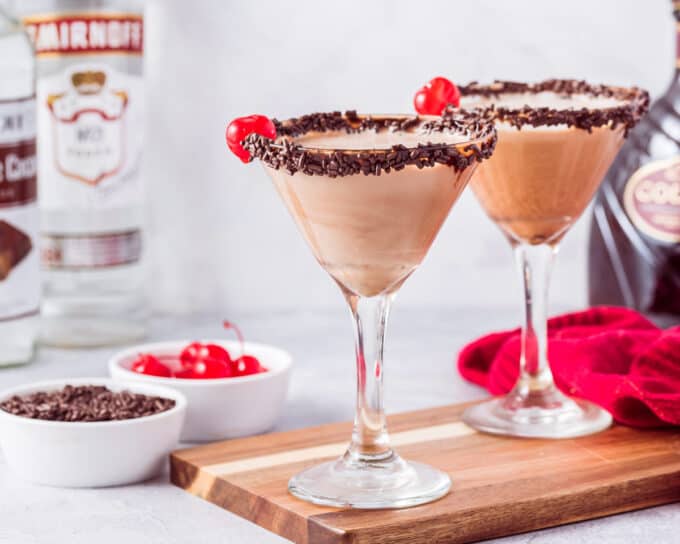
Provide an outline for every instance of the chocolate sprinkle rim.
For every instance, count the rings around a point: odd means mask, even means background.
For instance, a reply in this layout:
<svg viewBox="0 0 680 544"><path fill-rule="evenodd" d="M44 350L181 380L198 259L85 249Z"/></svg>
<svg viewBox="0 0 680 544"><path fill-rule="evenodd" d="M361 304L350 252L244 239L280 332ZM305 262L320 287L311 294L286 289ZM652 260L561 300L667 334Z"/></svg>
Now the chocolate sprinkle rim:
<svg viewBox="0 0 680 544"><path fill-rule="evenodd" d="M528 105L521 108L510 108L498 107L493 104L489 106L470 106L467 111L483 111L486 117L509 124L518 129L526 125L534 127L564 125L590 131L596 127L609 126L613 129L622 124L625 128L625 136L636 125L649 108L650 99L648 92L637 87L628 88L604 85L593 85L581 80L559 79L551 79L536 83L524 83L498 80L488 86L474 82L459 87L462 96L496 97L501 95L550 92L563 97L578 95L611 98L624 102L619 106L598 108L558 109L546 107L535 108ZM449 115L460 110L454 108L447 108L443 115Z"/></svg>
<svg viewBox="0 0 680 544"><path fill-rule="evenodd" d="M273 140L257 134L249 134L241 144L251 154L251 160L256 157L273 169L283 169L292 175L298 172L312 176L319 175L333 178L360 174L376 176L413 165L418 168L431 167L440 164L453 167L457 171L463 170L476 161L480 162L490 157L495 147L497 137L493 121L485 118L478 112L457 111L446 117L421 117L413 115L361 115L352 110L344 112L315 113L283 121L273 120L278 137ZM344 131L348 134L355 134L366 130L383 131L410 131L419 126L428 132L453 131L466 134L466 140L456 143L428 143L424 134L425 143L410 147L400 144L383 149L329 149L308 147L295 142L295 138L310 132Z"/></svg>

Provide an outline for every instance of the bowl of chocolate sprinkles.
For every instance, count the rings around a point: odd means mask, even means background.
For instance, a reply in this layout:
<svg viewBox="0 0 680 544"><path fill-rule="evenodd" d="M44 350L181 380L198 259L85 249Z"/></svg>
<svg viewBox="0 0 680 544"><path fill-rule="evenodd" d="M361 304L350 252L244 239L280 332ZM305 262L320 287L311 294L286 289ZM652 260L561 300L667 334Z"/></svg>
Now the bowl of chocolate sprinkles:
<svg viewBox="0 0 680 544"><path fill-rule="evenodd" d="M135 393L126 390L115 392L103 385L81 385L75 386L70 384L57 391L40 391L22 396L16 395L0 402L0 409L11 414L28 418L52 421L75 422L116 421L148 416L163 412L175 406L176 402L172 399Z"/></svg>
<svg viewBox="0 0 680 544"><path fill-rule="evenodd" d="M177 446L186 411L186 399L182 394L172 389L155 385L123 382L98 378L85 379L81 378L37 383L18 387L0 393L0 443L10 469L19 476L35 483L63 487L100 487L131 484L157 476L166 463L169 453Z"/></svg>

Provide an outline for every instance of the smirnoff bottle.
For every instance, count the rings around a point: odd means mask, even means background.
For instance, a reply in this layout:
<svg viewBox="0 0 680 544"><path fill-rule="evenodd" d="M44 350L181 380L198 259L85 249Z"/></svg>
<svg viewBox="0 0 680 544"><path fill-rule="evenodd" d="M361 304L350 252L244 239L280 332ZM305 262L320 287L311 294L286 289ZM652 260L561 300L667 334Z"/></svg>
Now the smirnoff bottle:
<svg viewBox="0 0 680 544"><path fill-rule="evenodd" d="M680 322L680 2L676 1L673 6L677 25L677 56L675 76L667 92L653 104L648 115L631 134L604 181L595 202L589 249L589 298L591 304L611 304L628 306L643 312L662 325Z"/></svg>
<svg viewBox="0 0 680 544"><path fill-rule="evenodd" d="M142 253L143 197L141 170L143 139L143 6L136 0L20 0L16 2L37 54L38 168L41 197L41 246L44 286L42 338L45 343L64 346L93 346L129 341L143 336L145 329Z"/></svg>
<svg viewBox="0 0 680 544"><path fill-rule="evenodd" d="M19 23L7 13L6 5L0 4L0 366L26 362L31 359L38 330L40 291L38 236L37 180L35 94L35 58L29 39Z"/></svg>

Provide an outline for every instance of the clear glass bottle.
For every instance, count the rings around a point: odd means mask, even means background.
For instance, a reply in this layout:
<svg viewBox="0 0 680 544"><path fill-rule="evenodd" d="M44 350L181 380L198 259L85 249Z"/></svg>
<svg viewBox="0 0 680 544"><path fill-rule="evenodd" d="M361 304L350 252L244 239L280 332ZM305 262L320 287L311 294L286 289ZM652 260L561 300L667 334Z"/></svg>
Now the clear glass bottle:
<svg viewBox="0 0 680 544"><path fill-rule="evenodd" d="M24 363L32 359L39 324L40 278L38 232L37 179L35 93L35 61L34 50L22 26L10 13L8 2L0 5L0 366Z"/></svg>
<svg viewBox="0 0 680 544"><path fill-rule="evenodd" d="M144 203L141 173L144 115L143 63L143 4L134 0L20 0L19 4L23 21L36 47L37 63L37 97L42 260L44 281L41 340L45 343L65 347L91 347L131 341L144 337L146 325L142 236L144 220Z"/></svg>

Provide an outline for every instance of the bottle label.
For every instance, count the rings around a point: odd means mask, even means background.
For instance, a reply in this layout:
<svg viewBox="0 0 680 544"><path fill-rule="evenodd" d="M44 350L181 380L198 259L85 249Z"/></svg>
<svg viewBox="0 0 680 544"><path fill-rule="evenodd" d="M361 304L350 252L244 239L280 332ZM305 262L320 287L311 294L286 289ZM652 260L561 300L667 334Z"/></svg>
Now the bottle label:
<svg viewBox="0 0 680 544"><path fill-rule="evenodd" d="M89 64L71 67L54 77L46 77L41 80L40 91L44 115L48 116L49 132L41 152L52 158L52 165L58 175L45 180L46 189L43 196L48 206L87 205L86 199L90 198L88 187L119 184L122 176L131 174L130 169L123 171L128 153L138 156L140 149L127 149L136 143L127 137L128 108L131 96L139 92L135 79L108 68L98 67ZM108 201L102 200L99 204L105 206Z"/></svg>
<svg viewBox="0 0 680 544"><path fill-rule="evenodd" d="M141 15L133 14L107 14L86 13L82 14L46 15L31 16L24 19L24 25L36 48L36 54L40 57L55 55L117 53L142 54L143 48L143 19Z"/></svg>
<svg viewBox="0 0 680 544"><path fill-rule="evenodd" d="M37 178L35 97L0 102L0 321L7 321L37 314L39 309L40 295L39 259L36 240L38 235Z"/></svg>
<svg viewBox="0 0 680 544"><path fill-rule="evenodd" d="M66 236L43 234L41 244L43 265L48 268L77 269L105 268L131 264L139 261L141 253L141 233L138 229L133 231L95 235L86 235L80 236L74 235Z"/></svg>
<svg viewBox="0 0 680 544"><path fill-rule="evenodd" d="M41 137L38 169L40 182L41 206L49 217L67 218L63 220L44 222L42 262L48 268L91 268L127 264L139 260L140 214L131 212L141 207L143 199L140 175L144 123L142 63L143 43L143 20L140 14L66 13L50 15L36 15L25 18L24 23L36 47L38 63L38 124ZM129 232L135 231L135 241L130 242ZM76 221L77 217L90 217L95 219Z"/></svg>
<svg viewBox="0 0 680 544"><path fill-rule="evenodd" d="M624 208L632 223L643 233L661 242L680 243L680 155L671 159L652 162L645 165L635 172L626 184L623 195Z"/></svg>

